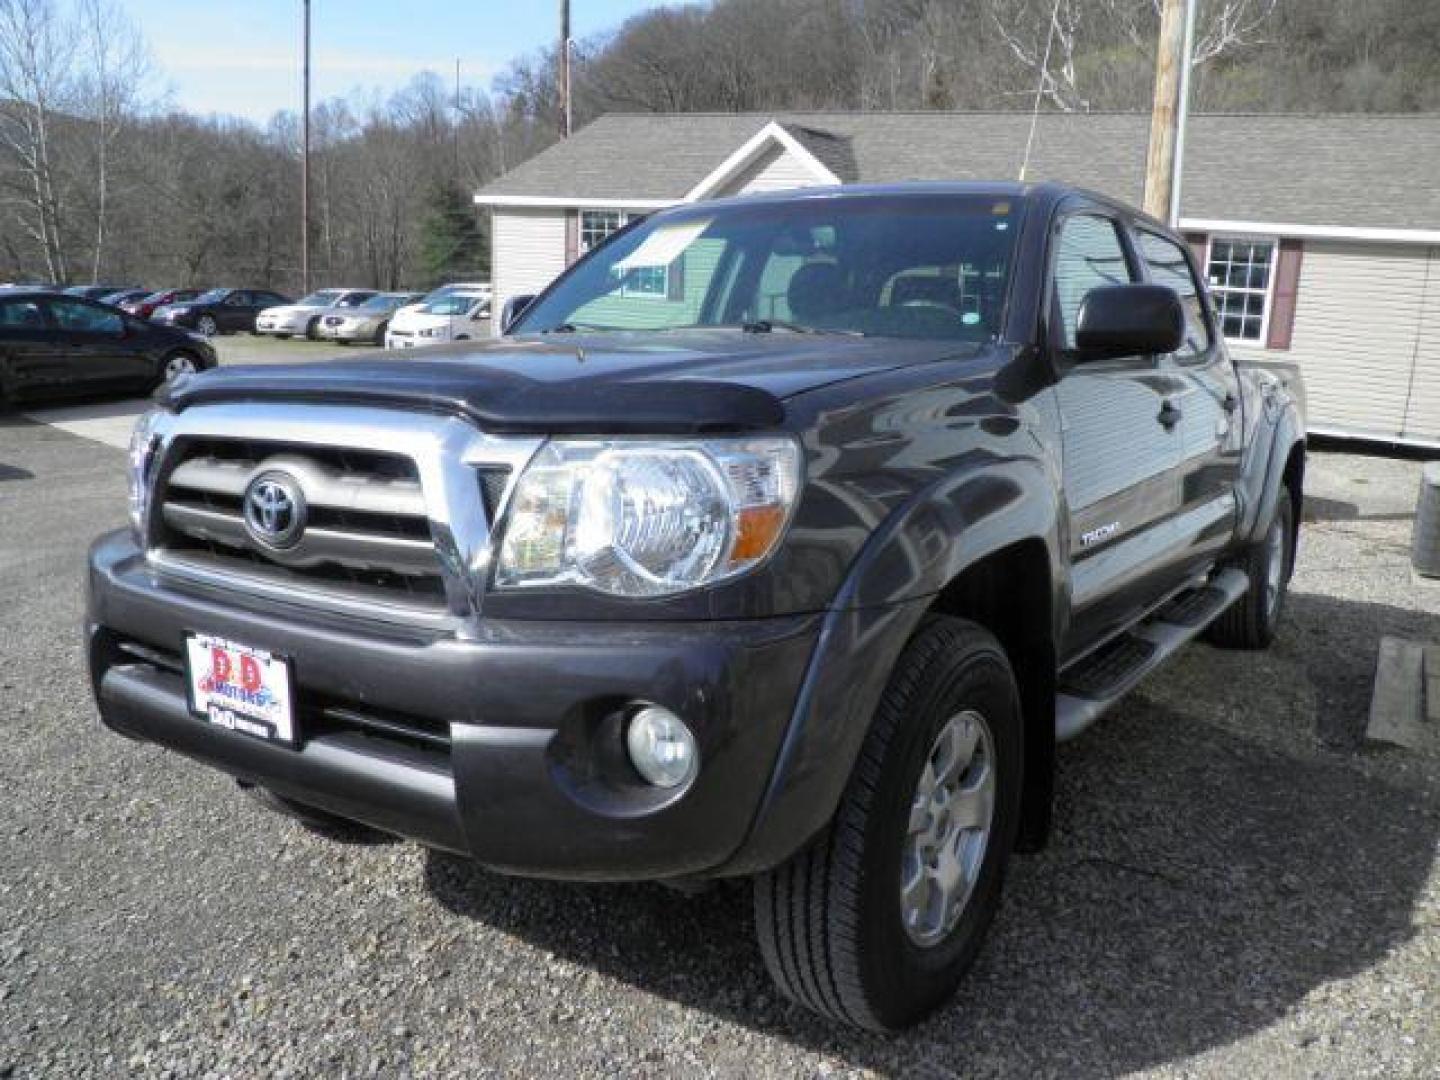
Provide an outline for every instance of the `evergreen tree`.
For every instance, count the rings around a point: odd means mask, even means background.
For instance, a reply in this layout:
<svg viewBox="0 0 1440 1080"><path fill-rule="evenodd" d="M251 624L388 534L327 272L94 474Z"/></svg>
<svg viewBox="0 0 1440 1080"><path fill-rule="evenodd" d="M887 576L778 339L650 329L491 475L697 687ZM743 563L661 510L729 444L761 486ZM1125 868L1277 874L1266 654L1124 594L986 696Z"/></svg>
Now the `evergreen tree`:
<svg viewBox="0 0 1440 1080"><path fill-rule="evenodd" d="M425 214L421 224L419 248L419 271L425 285L432 286L458 280L488 280L490 258L489 237L481 226L472 203L461 188L452 182L441 182L433 188L426 200Z"/></svg>

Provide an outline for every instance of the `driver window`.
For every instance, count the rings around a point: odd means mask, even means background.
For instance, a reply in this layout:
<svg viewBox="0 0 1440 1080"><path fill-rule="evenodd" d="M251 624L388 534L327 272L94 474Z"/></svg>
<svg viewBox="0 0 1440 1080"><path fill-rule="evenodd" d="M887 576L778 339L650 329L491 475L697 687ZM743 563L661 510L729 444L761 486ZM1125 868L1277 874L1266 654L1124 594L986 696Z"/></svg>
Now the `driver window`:
<svg viewBox="0 0 1440 1080"><path fill-rule="evenodd" d="M0 304L0 328L39 329L44 327L44 319L38 303L32 300L18 300Z"/></svg>
<svg viewBox="0 0 1440 1080"><path fill-rule="evenodd" d="M242 292L237 292L231 294L225 301L226 306L250 306L252 302L250 294Z"/></svg>
<svg viewBox="0 0 1440 1080"><path fill-rule="evenodd" d="M1063 223L1057 245L1054 267L1054 308L1058 316L1057 346L1066 350L1074 349L1076 324L1083 299L1090 290L1107 285L1128 284L1134 280L1122 246L1116 224L1110 219L1093 215L1078 215L1069 218Z"/></svg>
<svg viewBox="0 0 1440 1080"><path fill-rule="evenodd" d="M120 334L124 329L123 317L116 311L71 300L52 299L48 302L56 324L61 330L99 333Z"/></svg>

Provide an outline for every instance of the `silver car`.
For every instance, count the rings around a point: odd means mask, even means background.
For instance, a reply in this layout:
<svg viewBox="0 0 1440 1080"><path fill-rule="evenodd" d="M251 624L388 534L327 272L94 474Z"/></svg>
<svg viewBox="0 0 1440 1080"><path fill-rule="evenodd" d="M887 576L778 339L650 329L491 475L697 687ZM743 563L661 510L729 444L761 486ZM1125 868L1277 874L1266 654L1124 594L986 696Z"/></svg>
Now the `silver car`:
<svg viewBox="0 0 1440 1080"><path fill-rule="evenodd" d="M316 337L323 316L344 313L357 308L377 294L377 290L335 289L323 289L312 293L294 303L265 309L256 318L255 329L257 334L270 334L280 338L302 335L312 338Z"/></svg>
<svg viewBox="0 0 1440 1080"><path fill-rule="evenodd" d="M383 346L391 317L396 310L421 298L422 294L404 292L379 293L356 308L322 315L315 333L323 340L332 340L342 344L357 342L367 342Z"/></svg>

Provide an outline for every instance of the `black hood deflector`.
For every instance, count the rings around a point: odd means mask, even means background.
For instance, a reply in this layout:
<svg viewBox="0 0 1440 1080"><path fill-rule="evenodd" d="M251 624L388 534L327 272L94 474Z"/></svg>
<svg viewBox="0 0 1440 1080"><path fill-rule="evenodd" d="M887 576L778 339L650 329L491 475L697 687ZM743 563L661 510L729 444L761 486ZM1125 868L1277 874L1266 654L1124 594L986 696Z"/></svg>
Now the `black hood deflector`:
<svg viewBox="0 0 1440 1080"><path fill-rule="evenodd" d="M500 433L579 434L704 434L775 429L786 416L782 402L771 392L741 383L701 380L614 382L541 382L524 379L486 380L453 368L437 373L413 362L399 362L393 368L371 365L363 378L350 378L330 365L223 369L182 380L160 395L159 402L174 410L220 402L279 401L412 409L463 417L484 430Z"/></svg>

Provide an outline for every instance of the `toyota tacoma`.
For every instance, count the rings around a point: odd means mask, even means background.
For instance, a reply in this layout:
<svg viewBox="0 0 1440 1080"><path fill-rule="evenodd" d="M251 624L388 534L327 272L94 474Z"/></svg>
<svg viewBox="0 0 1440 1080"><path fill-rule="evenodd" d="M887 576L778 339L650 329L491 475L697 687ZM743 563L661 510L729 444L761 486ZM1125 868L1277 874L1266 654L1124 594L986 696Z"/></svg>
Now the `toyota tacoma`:
<svg viewBox="0 0 1440 1080"><path fill-rule="evenodd" d="M87 641L94 690L105 725L225 771L272 805L312 823L354 823L465 855L504 873L579 880L752 881L760 954L785 994L832 1019L877 1030L904 1027L944 1002L974 958L998 905L1008 856L1046 839L1056 751L1191 639L1257 650L1276 632L1294 559L1305 455L1298 391L1229 354L1190 249L1171 229L1105 197L1059 185L915 184L816 190L683 205L629 225L535 297L511 298L502 337L405 358L210 371L172 383L137 425L128 456L130 528L100 537L90 554Z"/></svg>

